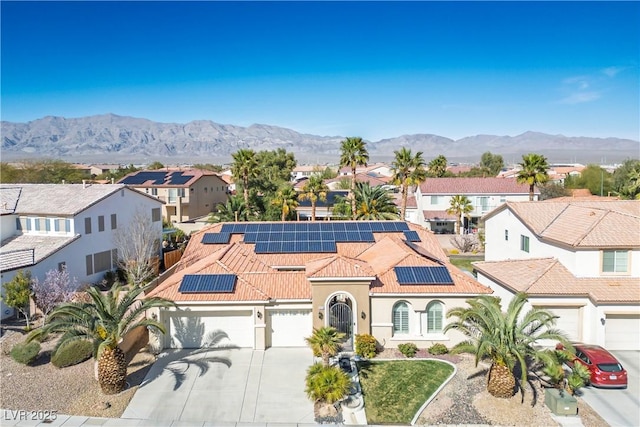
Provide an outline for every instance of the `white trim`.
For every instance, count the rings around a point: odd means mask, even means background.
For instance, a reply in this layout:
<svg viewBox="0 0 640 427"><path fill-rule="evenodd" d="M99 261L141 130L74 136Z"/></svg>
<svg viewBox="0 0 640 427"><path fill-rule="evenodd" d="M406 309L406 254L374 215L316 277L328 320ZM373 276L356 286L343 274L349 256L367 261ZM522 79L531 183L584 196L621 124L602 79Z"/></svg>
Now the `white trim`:
<svg viewBox="0 0 640 427"><path fill-rule="evenodd" d="M370 292L369 295L371 297L391 297L398 298L419 297L423 297L436 298L441 297L445 298L460 297L475 297L479 295L492 295L491 293L481 294L470 294L456 293L440 294L436 294L428 293L430 294L420 293L374 293Z"/></svg>
<svg viewBox="0 0 640 427"><path fill-rule="evenodd" d="M360 282L369 281L369 282L373 281L377 277L368 277L365 276L361 277L347 277L349 278L341 277L331 277L311 278L307 279L311 282Z"/></svg>
<svg viewBox="0 0 640 427"><path fill-rule="evenodd" d="M371 327L393 327L393 323L371 323Z"/></svg>
<svg viewBox="0 0 640 427"><path fill-rule="evenodd" d="M273 299L269 300L268 304L290 303L308 304L312 304L314 300L310 299ZM269 307L271 306L267 306L267 308Z"/></svg>

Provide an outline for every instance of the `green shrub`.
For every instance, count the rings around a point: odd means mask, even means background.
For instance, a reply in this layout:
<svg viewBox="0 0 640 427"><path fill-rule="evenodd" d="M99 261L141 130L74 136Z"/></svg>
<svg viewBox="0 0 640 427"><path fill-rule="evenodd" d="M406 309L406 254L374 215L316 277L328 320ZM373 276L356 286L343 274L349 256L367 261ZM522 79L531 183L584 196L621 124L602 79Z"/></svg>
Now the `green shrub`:
<svg viewBox="0 0 640 427"><path fill-rule="evenodd" d="M62 368L79 364L92 357L93 349L93 345L90 341L84 340L75 340L67 343L58 348L51 358L51 363L58 368Z"/></svg>
<svg viewBox="0 0 640 427"><path fill-rule="evenodd" d="M11 351L11 356L16 362L27 365L35 361L40 351L41 347L40 343L36 341L32 341L28 343L24 342L14 345Z"/></svg>
<svg viewBox="0 0 640 427"><path fill-rule="evenodd" d="M334 403L344 398L349 393L352 383L348 375L338 367L334 366L324 367L321 363L317 363L308 368L306 379L306 386L305 391L310 399L314 401L323 401L329 403Z"/></svg>
<svg viewBox="0 0 640 427"><path fill-rule="evenodd" d="M447 348L444 344L440 343L437 343L429 347L428 352L433 355L440 355L449 353Z"/></svg>
<svg viewBox="0 0 640 427"><path fill-rule="evenodd" d="M451 255L456 255L460 253L461 252L457 249L450 249L449 252Z"/></svg>
<svg viewBox="0 0 640 427"><path fill-rule="evenodd" d="M403 343L398 345L398 348L401 353L406 357L410 358L414 357L418 350L416 344L409 342L411 343Z"/></svg>
<svg viewBox="0 0 640 427"><path fill-rule="evenodd" d="M375 337L369 334L360 334L356 335L355 346L355 351L357 355L363 357L367 358L371 358L375 357L377 348L377 343Z"/></svg>

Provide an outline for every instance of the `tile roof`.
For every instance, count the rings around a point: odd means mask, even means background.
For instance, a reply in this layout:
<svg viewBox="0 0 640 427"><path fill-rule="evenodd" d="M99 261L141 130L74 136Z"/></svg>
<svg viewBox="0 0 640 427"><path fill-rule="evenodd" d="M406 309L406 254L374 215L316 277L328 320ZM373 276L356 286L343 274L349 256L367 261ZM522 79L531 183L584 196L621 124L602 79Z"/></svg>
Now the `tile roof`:
<svg viewBox="0 0 640 427"><path fill-rule="evenodd" d="M529 186L526 184L518 184L515 179L492 178L427 178L420 186L420 190L423 195L437 194L448 195L452 195L461 194L465 195L486 194L508 195L517 194L529 195ZM536 188L534 193L539 194L539 190Z"/></svg>
<svg viewBox="0 0 640 427"><path fill-rule="evenodd" d="M457 218L455 214L451 214L444 210L423 210L423 215L426 220L456 220Z"/></svg>
<svg viewBox="0 0 640 427"><path fill-rule="evenodd" d="M422 242L406 243L403 232L374 232L375 242L337 242L337 253L295 253L255 254L254 249L255 244L243 243L241 234L233 234L229 244L201 244L201 236L205 233L218 233L224 224L211 224L193 235L174 273L163 281L150 295L161 296L181 302L224 302L263 301L275 299L311 300L311 281L320 279L333 278L345 280L357 278L374 278L371 293L404 293L431 292L455 294L491 293L490 289L481 285L449 263L446 254L432 233L413 224L408 224L409 228L417 232ZM392 268L397 265L446 265L454 279L455 285L400 286ZM178 289L184 274L236 274L238 278L234 293L180 294ZM287 267L296 267L295 271L278 271Z"/></svg>
<svg viewBox="0 0 640 427"><path fill-rule="evenodd" d="M533 296L565 296L569 297L582 296L587 297L597 303L640 303L640 281L634 277L623 277L619 276L592 278L577 278L555 258L534 258L536 259L483 262L473 262L475 269L515 292L525 292Z"/></svg>
<svg viewBox="0 0 640 427"><path fill-rule="evenodd" d="M630 200L583 200L577 199L566 201L556 201L551 200L542 202L508 202L485 217L485 221L503 209L509 209L528 227L541 239L553 241L580 248L631 247L640 247L640 201Z"/></svg>
<svg viewBox="0 0 640 427"><path fill-rule="evenodd" d="M18 201L21 193L21 188L18 186L14 187L0 187L0 215L11 214L15 213L17 206Z"/></svg>
<svg viewBox="0 0 640 427"><path fill-rule="evenodd" d="M58 236L36 235L31 234L25 235L12 236L2 241L0 248L0 270L5 271L16 269L35 264L48 257L80 237L79 235L73 236Z"/></svg>

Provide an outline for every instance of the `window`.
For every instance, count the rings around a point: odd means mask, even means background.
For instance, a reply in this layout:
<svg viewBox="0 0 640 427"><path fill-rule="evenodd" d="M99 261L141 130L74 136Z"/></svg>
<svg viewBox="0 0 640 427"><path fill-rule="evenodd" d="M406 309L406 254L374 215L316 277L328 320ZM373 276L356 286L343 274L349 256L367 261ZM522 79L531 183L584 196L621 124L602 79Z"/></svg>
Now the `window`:
<svg viewBox="0 0 640 427"><path fill-rule="evenodd" d="M86 258L86 271L88 276L93 274L93 256L91 255L87 255Z"/></svg>
<svg viewBox="0 0 640 427"><path fill-rule="evenodd" d="M17 230L21 230L23 229L22 225L21 220L20 218L16 218L16 228Z"/></svg>
<svg viewBox="0 0 640 427"><path fill-rule="evenodd" d="M102 216L98 216L98 231L101 232L105 230L105 220L104 216L100 215Z"/></svg>
<svg viewBox="0 0 640 427"><path fill-rule="evenodd" d="M409 309L407 303L403 302L398 302L393 308L392 316L393 318L393 334L409 334Z"/></svg>
<svg viewBox="0 0 640 427"><path fill-rule="evenodd" d="M502 203L506 202L506 196L503 195L502 197L501 195L499 200L501 204Z"/></svg>
<svg viewBox="0 0 640 427"><path fill-rule="evenodd" d="M522 235L521 234L520 245L520 249L528 253L529 251L529 237Z"/></svg>
<svg viewBox="0 0 640 427"><path fill-rule="evenodd" d="M157 196L158 194L158 190L157 188L153 188L151 189L151 193L153 196Z"/></svg>
<svg viewBox="0 0 640 427"><path fill-rule="evenodd" d="M153 208L152 211L152 220L153 222L157 222L161 220L161 212L160 208Z"/></svg>
<svg viewBox="0 0 640 427"><path fill-rule="evenodd" d="M509 234L508 230L504 230L504 240L507 241L509 240Z"/></svg>
<svg viewBox="0 0 640 427"><path fill-rule="evenodd" d="M479 203L483 212L489 210L489 197L484 196L477 198L479 199Z"/></svg>
<svg viewBox="0 0 640 427"><path fill-rule="evenodd" d="M117 215L115 214L111 214L111 228L112 230L117 228Z"/></svg>
<svg viewBox="0 0 640 427"><path fill-rule="evenodd" d="M92 230L91 229L91 219L92 218L89 217L85 218L85 234L91 234Z"/></svg>
<svg viewBox="0 0 640 427"><path fill-rule="evenodd" d="M433 196L433 195L429 198L431 198L431 205L435 205L439 204L439 196Z"/></svg>
<svg viewBox="0 0 640 427"><path fill-rule="evenodd" d="M426 332L429 334L442 333L443 325L443 306L441 302L437 301L431 301L427 306L427 312L426 310L427 319Z"/></svg>
<svg viewBox="0 0 640 427"><path fill-rule="evenodd" d="M628 270L628 256L629 252L626 250L604 250L602 253L602 272L607 273L626 273Z"/></svg>
<svg viewBox="0 0 640 427"><path fill-rule="evenodd" d="M111 270L112 265L111 258L111 253L112 255L111 249L107 251L101 252L94 254L94 273L98 273L104 271Z"/></svg>
<svg viewBox="0 0 640 427"><path fill-rule="evenodd" d="M32 227L31 222L31 218L27 217L20 221L23 221L23 230L30 231L31 231Z"/></svg>
<svg viewBox="0 0 640 427"><path fill-rule="evenodd" d="M55 219L54 222L54 231L59 232L64 232L69 233L70 231L70 220L68 219Z"/></svg>
<svg viewBox="0 0 640 427"><path fill-rule="evenodd" d="M46 218L36 218L34 219L35 231L48 231L48 222Z"/></svg>

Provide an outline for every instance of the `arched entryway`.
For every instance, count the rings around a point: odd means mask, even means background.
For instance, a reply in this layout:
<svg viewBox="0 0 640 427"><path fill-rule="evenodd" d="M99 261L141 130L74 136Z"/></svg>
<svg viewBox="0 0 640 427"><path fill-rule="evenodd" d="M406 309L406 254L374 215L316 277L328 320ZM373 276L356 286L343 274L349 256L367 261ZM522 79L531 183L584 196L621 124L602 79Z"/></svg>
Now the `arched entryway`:
<svg viewBox="0 0 640 427"><path fill-rule="evenodd" d="M342 347L346 350L353 350L354 322L353 314L355 310L353 300L350 296L344 293L338 293L329 298L328 303L328 326L334 327L340 332L345 333L345 341Z"/></svg>

